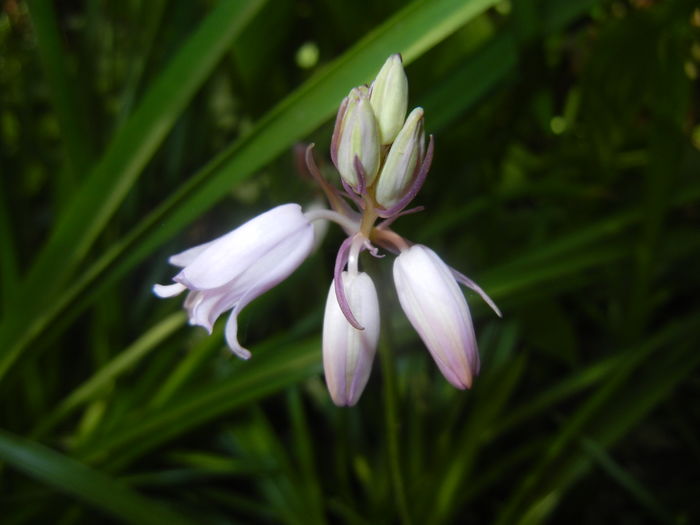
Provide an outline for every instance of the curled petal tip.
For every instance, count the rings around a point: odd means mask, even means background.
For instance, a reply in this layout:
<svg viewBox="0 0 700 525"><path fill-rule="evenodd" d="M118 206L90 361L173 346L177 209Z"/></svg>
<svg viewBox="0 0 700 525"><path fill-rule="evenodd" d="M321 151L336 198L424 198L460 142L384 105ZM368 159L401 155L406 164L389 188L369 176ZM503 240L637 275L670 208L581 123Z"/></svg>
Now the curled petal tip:
<svg viewBox="0 0 700 525"><path fill-rule="evenodd" d="M353 313L342 286L339 280L334 280L338 306L348 322L352 327L360 331L366 330L365 329L356 318Z"/></svg>
<svg viewBox="0 0 700 525"><path fill-rule="evenodd" d="M240 345L237 338L237 319L238 311L234 308L227 321L225 329L225 337L227 344L233 353L238 357L244 360L248 360L252 356L251 352Z"/></svg>
<svg viewBox="0 0 700 525"><path fill-rule="evenodd" d="M237 357L238 357L244 360L248 360L250 359L252 355L250 351L244 348L241 347L237 349L232 349L233 353L237 355Z"/></svg>
<svg viewBox="0 0 700 525"><path fill-rule="evenodd" d="M178 295L183 292L186 288L185 286L179 283L175 283L170 285L165 285L155 284L152 289L155 295L162 298L167 298L172 297Z"/></svg>

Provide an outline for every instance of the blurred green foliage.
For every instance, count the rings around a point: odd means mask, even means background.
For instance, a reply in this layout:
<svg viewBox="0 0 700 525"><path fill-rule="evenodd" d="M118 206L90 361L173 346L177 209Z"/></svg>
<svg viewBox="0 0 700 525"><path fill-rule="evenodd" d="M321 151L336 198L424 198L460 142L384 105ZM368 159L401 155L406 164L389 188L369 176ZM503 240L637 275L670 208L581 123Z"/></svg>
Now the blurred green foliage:
<svg viewBox="0 0 700 525"><path fill-rule="evenodd" d="M0 21L0 513L3 523L429 523L693 523L700 519L699 271L700 241L700 8L692 0L450 0L339 2L334 0L98 1L3 0ZM350 87L370 79L389 53L404 54L413 104L426 108L426 129L437 137L434 166L418 202L428 210L398 221L396 230L437 250L448 262L477 279L500 305L505 319L495 319L470 293L483 357L482 373L471 392L457 392L443 380L398 307L387 260L364 261L378 283L383 313L383 339L372 379L357 408L340 410L330 403L320 372L320 319L340 235L332 230L322 248L287 282L254 302L240 319L241 336L255 356L248 362L235 361L224 348L220 326L211 337L186 325L177 301L157 301L150 293L151 283L168 281L167 255L230 230L255 214L283 202L310 203L316 196L296 168L294 144L311 141L331 177L327 152L335 109Z"/></svg>

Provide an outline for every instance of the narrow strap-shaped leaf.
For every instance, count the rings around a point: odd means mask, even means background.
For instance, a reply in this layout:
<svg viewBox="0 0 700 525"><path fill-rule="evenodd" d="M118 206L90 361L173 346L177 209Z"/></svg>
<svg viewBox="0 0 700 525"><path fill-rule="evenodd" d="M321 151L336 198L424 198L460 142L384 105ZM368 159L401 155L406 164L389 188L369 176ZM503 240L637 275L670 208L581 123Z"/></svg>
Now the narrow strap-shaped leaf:
<svg viewBox="0 0 700 525"><path fill-rule="evenodd" d="M584 450L593 461L642 505L648 509L662 523L676 523L672 515L659 501L650 490L647 489L639 479L629 472L610 455L609 455L603 447L594 440L584 437L580 441Z"/></svg>
<svg viewBox="0 0 700 525"><path fill-rule="evenodd" d="M78 190L65 210L22 285L19 295L22 299L0 325L0 343L15 338L25 327L28 318L50 306L52 295L58 290L85 255L88 249L117 208L182 111L245 25L263 4L264 0L222 0L200 25L154 82L132 116L118 132L102 158ZM2 359L0 374L19 354L19 347L0 344Z"/></svg>
<svg viewBox="0 0 700 525"><path fill-rule="evenodd" d="M567 447L592 421L612 412L618 400L625 397L624 393L637 378L636 371L645 363L654 363L651 369L657 372L664 370L658 363L666 359L666 354L655 360L648 359L650 354L662 348L673 348L672 354L686 352L686 346L678 343L693 337L697 330L699 319L695 313L672 323L642 344L637 347L638 355L648 357L644 359L637 356L622 363L619 368L572 413L549 444L545 453L503 506L495 522L499 524L513 523L516 517L524 514L523 507L528 506L531 510L538 501L535 497L541 484L546 478L552 465L559 459L568 455ZM633 408L629 407L621 418L627 420L628 424L639 419L653 404L645 405L637 394L631 401L639 406ZM630 428L616 420L616 424L612 426L608 420L604 430L619 438L622 430ZM683 363L682 370L688 373L695 367L700 359L696 358L686 366L686 361L675 358L669 361ZM656 393L668 392L678 382L678 377L674 377L672 381L665 385L668 389L647 389ZM660 398L650 395L650 403L658 402Z"/></svg>
<svg viewBox="0 0 700 525"><path fill-rule="evenodd" d="M17 287L17 282L19 274L17 254L15 243L15 237L7 200L7 194L4 190L4 181L0 178L0 317L5 316L11 308Z"/></svg>
<svg viewBox="0 0 700 525"><path fill-rule="evenodd" d="M0 429L0 459L33 478L54 488L59 491L70 495L100 510L111 514L127 522L141 525L180 524L192 523L164 506L148 499L124 485L100 472L92 469L81 463L33 441L16 436Z"/></svg>
<svg viewBox="0 0 700 525"><path fill-rule="evenodd" d="M90 168L95 156L93 140L89 129L87 116L81 98L82 85L69 71L64 48L57 25L54 3L41 0L29 0L29 9L37 41L38 52L51 92L55 112L60 126L69 165L70 178L75 182Z"/></svg>
<svg viewBox="0 0 700 525"><path fill-rule="evenodd" d="M227 412L280 390L318 372L320 368L319 354L320 342L317 336L287 345L282 353L275 343L265 349L258 349L254 360L248 362L236 372L235 381L225 381L191 394L187 397L139 418L135 424L123 427L101 441L89 443L85 450L79 451L79 456L91 462L128 461L175 437L191 430Z"/></svg>
<svg viewBox="0 0 700 525"><path fill-rule="evenodd" d="M112 140L105 154L75 194L65 211L58 219L57 224L27 278L27 294L32 295L40 290L43 297L50 295L76 267L124 198L185 107L245 25L263 4L263 0L249 0L243 1L223 0L203 21L152 85L132 116Z"/></svg>
<svg viewBox="0 0 700 525"><path fill-rule="evenodd" d="M92 399L122 374L132 368L152 350L165 339L170 336L185 323L186 317L184 312L178 311L164 319L145 333L132 344L117 355L86 381L77 388L54 408L50 416L42 421L33 437L37 437L41 435L76 408Z"/></svg>

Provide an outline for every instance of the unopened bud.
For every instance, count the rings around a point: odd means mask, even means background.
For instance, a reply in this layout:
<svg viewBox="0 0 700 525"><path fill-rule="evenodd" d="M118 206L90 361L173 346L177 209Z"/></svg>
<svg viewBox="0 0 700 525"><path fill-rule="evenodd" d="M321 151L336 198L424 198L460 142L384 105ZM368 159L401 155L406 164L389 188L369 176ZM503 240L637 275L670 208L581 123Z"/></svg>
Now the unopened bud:
<svg viewBox="0 0 700 525"><path fill-rule="evenodd" d="M380 158L380 147L377 123L369 98L369 92L367 86L362 86L353 89L343 102L337 118L331 150L333 160L342 178L353 188L357 188L359 179L355 163L357 157L364 172L365 186L370 186L376 177L378 171Z"/></svg>
<svg viewBox="0 0 700 525"><path fill-rule="evenodd" d="M375 287L368 274L361 272L354 274L350 272L342 272L341 278L347 300L351 309L357 316L364 329L359 330L350 325L339 305L335 290L335 283L331 284L326 305L323 330L323 362L327 386L334 403L339 406L352 406L356 404L369 378L377 346L380 325L379 306Z"/></svg>
<svg viewBox="0 0 700 525"><path fill-rule="evenodd" d="M400 54L394 54L387 59L371 86L370 101L377 119L381 144L386 145L393 142L402 126L406 115L408 96L408 82L402 64Z"/></svg>
<svg viewBox="0 0 700 525"><path fill-rule="evenodd" d="M474 376L479 372L479 354L469 307L450 268L430 249L422 245L414 245L397 256L394 262L393 272L397 293L402 309L430 352L443 375L454 386L460 389L471 388Z"/></svg>
<svg viewBox="0 0 700 525"><path fill-rule="evenodd" d="M425 152L424 146L425 140L423 124L424 116L423 108L417 107L410 113L403 127L397 136L388 154L381 172L376 188L375 198L378 204L385 208L389 208L399 201L411 184L419 167L423 160Z"/></svg>

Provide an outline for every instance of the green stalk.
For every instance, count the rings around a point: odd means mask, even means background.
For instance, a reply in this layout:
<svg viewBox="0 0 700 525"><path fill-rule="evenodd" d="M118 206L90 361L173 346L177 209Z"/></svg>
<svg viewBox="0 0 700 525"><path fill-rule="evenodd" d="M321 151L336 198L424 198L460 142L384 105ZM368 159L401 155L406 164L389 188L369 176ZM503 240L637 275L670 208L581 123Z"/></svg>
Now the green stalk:
<svg viewBox="0 0 700 525"><path fill-rule="evenodd" d="M408 525L412 523L407 504L403 475L401 470L399 449L398 430L399 425L397 399L396 378L393 359L391 352L391 345L387 343L387 338L383 336L380 340L379 350L384 383L384 402L387 445L390 471L393 489L402 523Z"/></svg>

